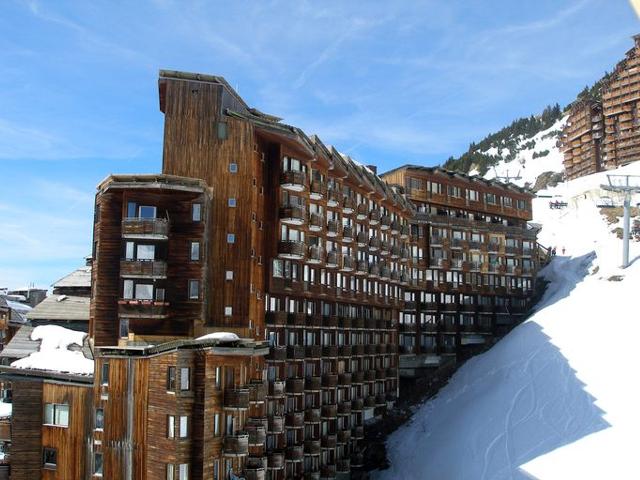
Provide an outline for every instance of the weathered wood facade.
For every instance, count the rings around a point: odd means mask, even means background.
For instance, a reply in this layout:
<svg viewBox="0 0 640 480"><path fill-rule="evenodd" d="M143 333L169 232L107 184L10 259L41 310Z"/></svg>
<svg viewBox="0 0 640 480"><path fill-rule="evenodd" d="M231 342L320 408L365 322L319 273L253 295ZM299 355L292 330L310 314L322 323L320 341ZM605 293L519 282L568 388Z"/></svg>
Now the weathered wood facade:
<svg viewBox="0 0 640 480"><path fill-rule="evenodd" d="M560 145L564 154L564 161L567 178L571 179L599 171L611 169L637 160L640 152L640 117L638 111L638 103L640 99L640 34L633 37L634 47L627 52L624 59L616 65L614 70L603 86L601 101L579 101L572 107L568 121L561 138Z"/></svg>

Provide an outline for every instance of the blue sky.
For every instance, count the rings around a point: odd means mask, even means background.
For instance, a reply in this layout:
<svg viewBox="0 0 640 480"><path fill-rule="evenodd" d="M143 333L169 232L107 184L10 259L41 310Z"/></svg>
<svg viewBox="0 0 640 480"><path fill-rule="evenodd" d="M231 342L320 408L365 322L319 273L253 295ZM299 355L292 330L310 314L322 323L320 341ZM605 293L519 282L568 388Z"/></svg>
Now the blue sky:
<svg viewBox="0 0 640 480"><path fill-rule="evenodd" d="M90 251L94 186L110 173L157 172L161 169L162 117L158 107L157 76L160 67L223 75L252 106L284 118L365 163L377 164L381 172L406 162L432 165L465 151L468 144L522 116L541 111L549 103L568 104L583 86L591 83L619 61L632 44L630 36L640 32L638 21L625 0L465 0L357 2L307 1L214 2L200 1L1 1L0 12L0 286L16 287L32 282L45 287L80 264Z"/></svg>

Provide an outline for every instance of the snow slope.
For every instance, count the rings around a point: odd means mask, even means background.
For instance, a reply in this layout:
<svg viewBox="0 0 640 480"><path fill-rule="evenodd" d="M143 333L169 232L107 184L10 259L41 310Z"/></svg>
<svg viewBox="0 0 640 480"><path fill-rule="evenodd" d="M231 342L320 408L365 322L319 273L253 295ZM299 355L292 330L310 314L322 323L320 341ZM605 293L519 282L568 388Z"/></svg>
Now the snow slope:
<svg viewBox="0 0 640 480"><path fill-rule="evenodd" d="M435 398L419 407L410 423L396 431L387 441L391 468L375 473L378 479L558 479L615 479L640 478L637 469L638 437L640 430L640 388L638 378L637 340L640 336L637 299L640 282L640 259L625 270L620 269L621 243L603 220L597 207L599 185L606 182L605 174L601 173L562 184L547 193L562 196L570 202L566 210L549 210L547 198L534 201L534 220L543 224L540 243L558 247L558 255L543 272L550 284L535 313L488 352L467 362ZM640 175L640 161L619 171ZM630 259L640 258L640 244L632 243ZM566 255L561 255L561 247L566 247Z"/></svg>
<svg viewBox="0 0 640 480"><path fill-rule="evenodd" d="M522 137L518 143L518 152L515 159L511 161L501 160L483 176L487 179L492 179L496 177L521 177L510 180L510 182L522 187L526 184L533 187L538 176L545 172L564 172L563 156L556 144L558 137L555 133L563 128L568 118L564 116L548 129L542 131L530 138ZM485 153L504 157L509 153L494 147ZM533 158L534 153L538 155L547 150L549 154ZM524 146L531 141L535 142L535 146L531 147Z"/></svg>

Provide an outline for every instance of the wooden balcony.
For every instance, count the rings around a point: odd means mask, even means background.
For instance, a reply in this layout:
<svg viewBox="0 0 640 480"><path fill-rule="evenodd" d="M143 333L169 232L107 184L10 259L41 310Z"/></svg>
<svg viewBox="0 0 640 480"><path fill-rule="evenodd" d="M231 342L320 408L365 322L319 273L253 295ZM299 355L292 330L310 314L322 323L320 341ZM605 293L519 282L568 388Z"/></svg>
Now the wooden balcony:
<svg viewBox="0 0 640 480"><path fill-rule="evenodd" d="M283 171L280 176L280 184L281 188L288 190L297 192L301 192L305 190L306 180L306 175L304 172L296 171Z"/></svg>
<svg viewBox="0 0 640 480"><path fill-rule="evenodd" d="M357 371L352 373L352 383L355 384L362 384L364 381L364 372L361 370Z"/></svg>
<svg viewBox="0 0 640 480"><path fill-rule="evenodd" d="M327 206L330 207L337 207L340 203L342 199L342 192L338 190L334 189L328 189L327 192Z"/></svg>
<svg viewBox="0 0 640 480"><path fill-rule="evenodd" d="M376 403L375 396L371 395L370 395L364 399L364 407L367 408L374 408L376 407Z"/></svg>
<svg viewBox="0 0 640 480"><path fill-rule="evenodd" d="M324 479L328 480L333 479L336 477L336 465L332 464L321 465L321 478Z"/></svg>
<svg viewBox="0 0 640 480"><path fill-rule="evenodd" d="M372 369L364 371L364 381L369 382L374 382L376 378L376 374L375 370Z"/></svg>
<svg viewBox="0 0 640 480"><path fill-rule="evenodd" d="M373 355L376 354L377 350L376 345L374 344L367 344L369 345L365 345L365 353L369 355Z"/></svg>
<svg viewBox="0 0 640 480"><path fill-rule="evenodd" d="M274 325L285 326L287 323L287 312L281 311L270 311L265 313L265 321L267 325Z"/></svg>
<svg viewBox="0 0 640 480"><path fill-rule="evenodd" d="M266 399L268 388L267 383L260 381L251 381L247 386L249 393L249 403L263 403Z"/></svg>
<svg viewBox="0 0 640 480"><path fill-rule="evenodd" d="M245 428L248 434L249 440L249 446L264 446L266 439L266 428L261 425L246 425Z"/></svg>
<svg viewBox="0 0 640 480"><path fill-rule="evenodd" d="M370 238L369 243L369 251L371 252L375 252L379 250L381 246L381 242L380 238L374 236Z"/></svg>
<svg viewBox="0 0 640 480"><path fill-rule="evenodd" d="M337 220L328 220L327 223L326 233L327 237L333 237L337 236L341 233L342 227L341 223Z"/></svg>
<svg viewBox="0 0 640 480"><path fill-rule="evenodd" d="M380 255L385 256L390 254L391 246L390 242L386 241L381 241L380 244Z"/></svg>
<svg viewBox="0 0 640 480"><path fill-rule="evenodd" d="M322 377L322 387L325 388L334 388L337 386L338 376L337 374L323 374Z"/></svg>
<svg viewBox="0 0 640 480"><path fill-rule="evenodd" d="M352 349L350 345L341 345L343 346L339 346L339 356L342 357L350 357L352 354Z"/></svg>
<svg viewBox="0 0 640 480"><path fill-rule="evenodd" d="M163 260L144 261L126 260L122 260L120 263L120 277L139 278L164 279L167 275L167 262Z"/></svg>
<svg viewBox="0 0 640 480"><path fill-rule="evenodd" d="M342 207L343 213L349 215L353 213L356 207L355 204L355 200L351 197L345 196L343 199L342 203Z"/></svg>
<svg viewBox="0 0 640 480"><path fill-rule="evenodd" d="M290 378L286 380L286 393L292 395L300 395L304 393L305 382L304 378Z"/></svg>
<svg viewBox="0 0 640 480"><path fill-rule="evenodd" d="M273 470L279 470L284 469L285 465L285 460L284 453L272 451L267 454L268 469Z"/></svg>
<svg viewBox="0 0 640 480"><path fill-rule="evenodd" d="M320 408L307 408L305 411L305 416L304 421L305 423L314 424L321 423L321 412Z"/></svg>
<svg viewBox="0 0 640 480"><path fill-rule="evenodd" d="M359 203L356 208L356 216L357 220L365 220L367 219L369 215L369 211L368 204L366 203Z"/></svg>
<svg viewBox="0 0 640 480"><path fill-rule="evenodd" d="M223 439L223 453L225 456L234 457L247 456L249 452L249 435L243 432L238 434L230 435L226 435Z"/></svg>
<svg viewBox="0 0 640 480"><path fill-rule="evenodd" d="M360 468L364 466L364 455L360 452L355 452L351 454L350 462L351 460L351 468Z"/></svg>
<svg viewBox="0 0 640 480"><path fill-rule="evenodd" d="M296 429L304 427L304 412L291 412L286 414L285 419L285 424L286 428L291 428Z"/></svg>
<svg viewBox="0 0 640 480"><path fill-rule="evenodd" d="M323 327L328 328L336 328L338 325L338 317L336 316L330 315L332 316L326 316L322 317L323 319Z"/></svg>
<svg viewBox="0 0 640 480"><path fill-rule="evenodd" d="M369 214L369 223L372 225L378 225L380 221L380 215L379 210L373 209Z"/></svg>
<svg viewBox="0 0 640 480"><path fill-rule="evenodd" d="M351 406L352 411L357 412L362 411L364 407L364 401L362 398L358 398L353 400L352 399Z"/></svg>
<svg viewBox="0 0 640 480"><path fill-rule="evenodd" d="M368 272L368 264L366 260L358 260L357 264L356 265L356 269L355 274L358 275L366 275Z"/></svg>
<svg viewBox="0 0 640 480"><path fill-rule="evenodd" d="M312 180L310 187L310 198L313 200L320 200L326 196L327 192L327 188L326 184L322 181L318 180Z"/></svg>
<svg viewBox="0 0 640 480"><path fill-rule="evenodd" d="M375 403L376 407L380 407L387 406L386 396L383 394L379 394L375 396Z"/></svg>
<svg viewBox="0 0 640 480"><path fill-rule="evenodd" d="M352 438L359 440L364 439L364 427L362 426L354 426L352 429Z"/></svg>
<svg viewBox="0 0 640 480"><path fill-rule="evenodd" d="M322 347L323 357L328 358L334 358L338 356L338 347L334 345L326 345Z"/></svg>
<svg viewBox="0 0 640 480"><path fill-rule="evenodd" d="M278 254L279 258L300 260L305 257L306 250L306 246L304 242L296 241L278 241Z"/></svg>
<svg viewBox="0 0 640 480"><path fill-rule="evenodd" d="M352 354L356 356L360 356L364 355L365 347L365 346L361 344L356 344L358 345L352 345Z"/></svg>
<svg viewBox="0 0 640 480"><path fill-rule="evenodd" d="M169 222L167 219L157 218L146 218L128 217L123 219L121 226L123 238L137 238L159 240L167 240L169 232Z"/></svg>
<svg viewBox="0 0 640 480"><path fill-rule="evenodd" d="M321 441L319 440L305 440L304 443L304 454L307 455L320 455L321 451Z"/></svg>
<svg viewBox="0 0 640 480"><path fill-rule="evenodd" d="M266 469L263 467L257 467L245 466L244 473L243 475L245 480L266 480Z"/></svg>
<svg viewBox="0 0 640 480"><path fill-rule="evenodd" d="M380 268L378 264L370 264L369 267L369 276L375 278L379 277L380 273Z"/></svg>
<svg viewBox="0 0 640 480"><path fill-rule="evenodd" d="M345 401L338 404L338 415L342 416L346 416L351 414L351 401Z"/></svg>
<svg viewBox="0 0 640 480"><path fill-rule="evenodd" d="M387 344L377 344L376 347L376 354L381 354L383 355L387 353Z"/></svg>
<svg viewBox="0 0 640 480"><path fill-rule="evenodd" d="M322 347L319 345L307 345L305 348L305 358L310 359L317 359L321 358L322 354Z"/></svg>
<svg viewBox="0 0 640 480"><path fill-rule="evenodd" d="M348 372L346 372L338 375L338 384L341 386L350 386L352 382L352 374Z"/></svg>
<svg viewBox="0 0 640 480"><path fill-rule="evenodd" d="M285 205L280 207L279 212L279 217L281 222L290 225L295 225L297 226L305 224L306 215L306 211L304 207L299 205Z"/></svg>
<svg viewBox="0 0 640 480"><path fill-rule="evenodd" d="M284 418L281 416L268 416L268 423L267 432L270 434L278 434L284 432Z"/></svg>
<svg viewBox="0 0 640 480"><path fill-rule="evenodd" d="M346 243L349 243L353 241L355 237L355 232L353 227L346 225L348 226L343 226L342 235L342 241Z"/></svg>
<svg viewBox="0 0 640 480"><path fill-rule="evenodd" d="M344 458L340 459L336 459L336 471L339 473L349 473L351 469L350 458Z"/></svg>
<svg viewBox="0 0 640 480"><path fill-rule="evenodd" d="M379 368L375 370L375 379L378 380L385 380L386 378L386 370L382 368Z"/></svg>
<svg viewBox="0 0 640 480"><path fill-rule="evenodd" d="M405 240L409 238L410 236L410 229L409 225L402 225L400 228L400 235L401 239Z"/></svg>
<svg viewBox="0 0 640 480"><path fill-rule="evenodd" d="M380 230L385 231L390 229L391 221L391 217L388 215L383 215L380 219Z"/></svg>
<svg viewBox="0 0 640 480"><path fill-rule="evenodd" d="M342 260L342 265L340 269L341 271L346 272L352 272L356 267L356 261L354 257L346 255L343 255Z"/></svg>
<svg viewBox="0 0 640 480"><path fill-rule="evenodd" d="M306 262L310 264L320 264L324 262L325 254L324 250L321 246L309 246L309 250Z"/></svg>
<svg viewBox="0 0 640 480"><path fill-rule="evenodd" d="M287 346L272 346L269 353L266 358L267 360L272 361L286 361L287 357Z"/></svg>
<svg viewBox="0 0 640 480"><path fill-rule="evenodd" d="M287 325L290 326L304 327L306 324L307 317L306 313L296 312L294 313L289 313L287 317Z"/></svg>
<svg viewBox="0 0 640 480"><path fill-rule="evenodd" d="M338 252L336 251L329 251L326 257L326 265L324 265L328 268L337 268L339 265L340 258Z"/></svg>
<svg viewBox="0 0 640 480"><path fill-rule="evenodd" d="M402 252L401 246L395 245L391 247L391 258L394 259L398 259L400 256Z"/></svg>
<svg viewBox="0 0 640 480"><path fill-rule="evenodd" d="M295 345L291 346L291 345L287 347L287 358L291 360L291 359L296 360L303 360L305 357L306 352L305 351L305 347L300 345Z"/></svg>
<svg viewBox="0 0 640 480"><path fill-rule="evenodd" d="M308 376L306 377L305 378L305 388L304 386L305 391L320 391L321 389L321 377L319 376Z"/></svg>
<svg viewBox="0 0 640 480"><path fill-rule="evenodd" d="M358 317L354 318L352 318L352 328L360 329L364 328L364 318Z"/></svg>
<svg viewBox="0 0 640 480"><path fill-rule="evenodd" d="M337 444L337 436L334 434L326 434L321 436L321 444L322 448L335 448Z"/></svg>
<svg viewBox="0 0 640 480"><path fill-rule="evenodd" d="M389 378L393 379L398 377L398 372L397 368L393 367L392 368L388 368L386 372L386 378L389 379Z"/></svg>
<svg viewBox="0 0 640 480"><path fill-rule="evenodd" d="M325 219L321 214L315 213L311 213L309 216L309 222L308 226L309 230L314 232L321 231L324 227L325 223Z"/></svg>
<svg viewBox="0 0 640 480"><path fill-rule="evenodd" d="M285 458L287 462L299 462L303 461L304 457L304 449L303 445L291 445L286 448L285 453Z"/></svg>
<svg viewBox="0 0 640 480"><path fill-rule="evenodd" d="M232 388L228 388L224 390L224 409L240 410L244 410L248 409L249 405L249 388L236 389Z"/></svg>
<svg viewBox="0 0 640 480"><path fill-rule="evenodd" d="M118 300L118 313L119 317L127 318L148 319L166 319L169 315L169 303L162 301L144 300L128 299Z"/></svg>

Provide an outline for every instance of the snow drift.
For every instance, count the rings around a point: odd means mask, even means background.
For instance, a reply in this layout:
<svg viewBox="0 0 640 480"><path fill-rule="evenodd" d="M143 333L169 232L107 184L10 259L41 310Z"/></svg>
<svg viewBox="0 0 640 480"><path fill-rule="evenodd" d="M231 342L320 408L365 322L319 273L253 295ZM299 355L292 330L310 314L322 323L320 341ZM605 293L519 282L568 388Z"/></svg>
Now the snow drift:
<svg viewBox="0 0 640 480"><path fill-rule="evenodd" d="M606 182L605 174L601 173L562 184L546 193L560 196L570 204L564 211L548 209L548 199L536 199L534 203L535 221L543 224L540 243L558 248L558 256L541 273L550 283L535 313L488 352L467 362L435 398L419 407L410 423L396 431L387 442L391 468L375 473L377 479L500 479L637 478L637 433L640 429L640 388L637 381L637 341L640 337L637 300L640 283L640 259L621 271L621 244L603 219L598 208L599 185ZM614 172L640 174L640 162ZM639 244L631 244L631 260L640 258Z"/></svg>

